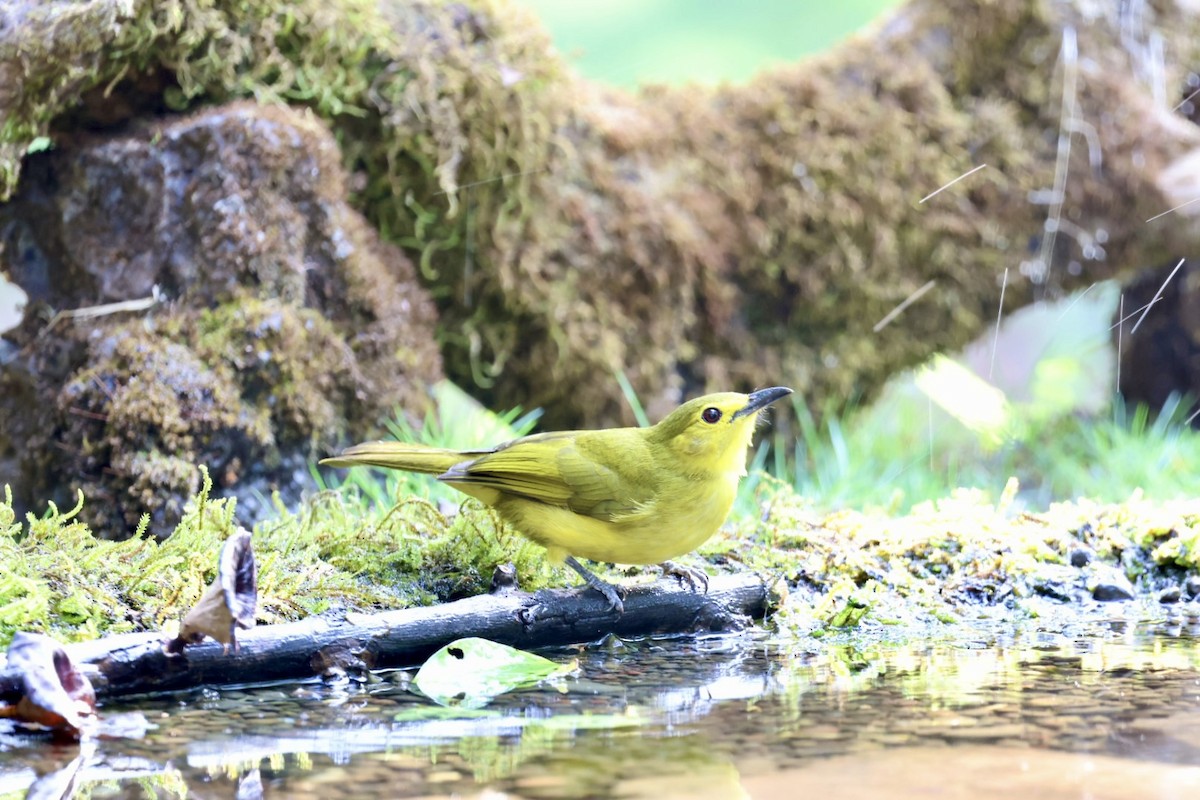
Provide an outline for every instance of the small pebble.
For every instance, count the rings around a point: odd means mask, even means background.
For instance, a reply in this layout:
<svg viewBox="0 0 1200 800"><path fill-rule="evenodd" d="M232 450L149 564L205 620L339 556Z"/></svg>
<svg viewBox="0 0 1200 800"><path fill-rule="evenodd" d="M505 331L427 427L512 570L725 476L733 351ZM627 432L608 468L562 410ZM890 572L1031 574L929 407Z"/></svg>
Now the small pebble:
<svg viewBox="0 0 1200 800"><path fill-rule="evenodd" d="M1135 593L1132 585L1122 572L1110 566L1094 563L1091 567L1092 572L1088 580L1088 588L1095 600L1103 602L1120 601L1133 599Z"/></svg>
<svg viewBox="0 0 1200 800"><path fill-rule="evenodd" d="M1162 590L1158 596L1158 603L1171 604L1179 602L1181 598L1181 588L1174 586Z"/></svg>
<svg viewBox="0 0 1200 800"><path fill-rule="evenodd" d="M1093 556L1090 550L1079 548L1075 548L1070 551L1069 556L1069 563L1074 567L1081 568L1088 565L1092 560Z"/></svg>

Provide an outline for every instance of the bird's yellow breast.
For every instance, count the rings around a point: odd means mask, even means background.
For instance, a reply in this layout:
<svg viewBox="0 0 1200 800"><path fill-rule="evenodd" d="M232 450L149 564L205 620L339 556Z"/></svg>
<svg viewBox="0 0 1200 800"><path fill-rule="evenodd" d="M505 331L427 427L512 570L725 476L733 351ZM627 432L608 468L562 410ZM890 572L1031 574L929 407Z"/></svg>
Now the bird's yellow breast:
<svg viewBox="0 0 1200 800"><path fill-rule="evenodd" d="M568 509L513 496L503 497L495 503L496 510L512 526L546 548L551 559L559 561L568 554L597 561L627 564L657 564L692 551L711 536L725 522L737 490L738 474L731 473L685 490L685 496L654 500L635 511L614 521L608 521L578 514ZM675 511L663 511L667 505Z"/></svg>

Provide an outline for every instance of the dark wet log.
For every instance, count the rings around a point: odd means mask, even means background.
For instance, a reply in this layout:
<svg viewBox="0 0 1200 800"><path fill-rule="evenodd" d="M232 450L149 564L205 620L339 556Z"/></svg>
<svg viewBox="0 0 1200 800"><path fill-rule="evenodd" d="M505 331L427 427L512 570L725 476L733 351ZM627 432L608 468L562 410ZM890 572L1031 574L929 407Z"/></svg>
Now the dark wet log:
<svg viewBox="0 0 1200 800"><path fill-rule="evenodd" d="M526 649L587 642L611 633L626 637L660 634L733 631L745 626L748 617L763 615L767 589L755 575L713 577L707 594L696 593L669 579L630 589L624 600L625 612L618 617L608 610L608 603L592 591L560 590L480 596L440 605L372 614L349 614L340 618L316 617L293 623L258 627L239 635L239 649L235 653L212 641L187 647L181 655L171 656L164 650L164 637L152 634L127 634L69 646L68 651L102 697L190 688L195 686L304 679L325 674L414 665L445 644L462 637L476 636Z"/></svg>

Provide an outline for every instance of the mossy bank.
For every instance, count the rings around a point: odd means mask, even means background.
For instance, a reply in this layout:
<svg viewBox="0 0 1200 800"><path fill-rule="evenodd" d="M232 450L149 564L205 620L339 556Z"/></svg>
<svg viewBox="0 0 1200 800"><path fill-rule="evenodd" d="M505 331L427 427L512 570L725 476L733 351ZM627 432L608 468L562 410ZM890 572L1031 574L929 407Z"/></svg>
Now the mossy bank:
<svg viewBox="0 0 1200 800"><path fill-rule="evenodd" d="M980 619L1008 627L1037 623L1040 617L1078 618L1108 603L1180 622L1200 623L1200 501L1153 503L1133 498L1124 504L1062 503L1038 514L1015 509L1015 482L998 499L965 489L940 502L924 504L902 517L848 511L820 513L789 489L767 485L759 493L759 513L734 520L705 545L693 562L711 570L754 570L772 586L776 601L766 624L789 636L818 637L845 630L913 635L910 631ZM255 527L252 539L259 565L259 623L273 623L321 614L425 604L486 592L495 566L513 562L521 587L530 590L575 580L545 564L541 549L502 525L490 510L472 501L449 507L409 495L390 506L368 506L354 491L328 491ZM170 628L213 580L220 545L235 529L235 501L211 499L206 488L190 501L174 534L162 542L140 535L123 542L99 541L79 519L81 505L18 521L8 495L0 504L0 550L9 569L0 585L0 640L19 630L46 631L65 639L89 638L109 633ZM623 573L608 569L610 580L633 581L642 569Z"/></svg>

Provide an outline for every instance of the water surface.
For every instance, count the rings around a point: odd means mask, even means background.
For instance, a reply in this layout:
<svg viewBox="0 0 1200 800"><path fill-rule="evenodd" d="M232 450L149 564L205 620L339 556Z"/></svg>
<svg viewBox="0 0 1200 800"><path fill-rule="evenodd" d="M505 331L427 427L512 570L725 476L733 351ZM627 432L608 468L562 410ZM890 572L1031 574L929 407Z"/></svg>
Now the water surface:
<svg viewBox="0 0 1200 800"><path fill-rule="evenodd" d="M1007 635L959 631L916 643L812 641L773 642L763 634L616 642L543 653L557 660L580 659L574 677L500 697L485 710L447 718L412 719L432 706L406 689L406 672L381 673L368 682L248 687L125 700L100 709L107 719L138 710L155 726L142 737L109 739L68 747L0 728L0 796L61 796L69 786L93 797L278 797L335 799L345 797L631 798L846 797L897 798L1195 798L1200 790L1200 637L1183 628L1114 622L1068 631Z"/></svg>

